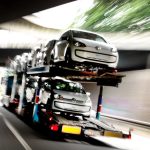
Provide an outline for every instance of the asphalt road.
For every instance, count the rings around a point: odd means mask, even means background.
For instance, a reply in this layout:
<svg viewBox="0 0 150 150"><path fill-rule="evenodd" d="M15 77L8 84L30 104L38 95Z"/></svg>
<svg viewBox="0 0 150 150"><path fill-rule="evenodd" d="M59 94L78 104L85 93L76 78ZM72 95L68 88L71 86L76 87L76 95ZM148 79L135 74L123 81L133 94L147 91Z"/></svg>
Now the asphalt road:
<svg viewBox="0 0 150 150"><path fill-rule="evenodd" d="M91 141L79 138L62 138L61 140L57 141L51 140L47 132L42 131L42 128L34 128L34 126L31 126L29 122L28 123L17 117L17 116L6 109L0 106L0 150L11 150L9 149L21 150L25 149L26 150L32 150L30 149L40 150L42 149L47 150L52 149L50 150L56 149L54 150L59 149L63 150L67 149L72 150L86 150L90 149L94 150L107 149L111 149L107 147L105 148L103 143L100 142L96 143L94 142L96 141ZM95 144L98 146L93 146Z"/></svg>
<svg viewBox="0 0 150 150"><path fill-rule="evenodd" d="M150 128L146 128L132 123L128 123L124 121L120 121L115 119L108 118L103 116L101 116L101 120L105 122L110 125L112 125L117 129L119 130L128 132L130 128L134 129L132 133L132 137L131 140L126 140L113 138L101 137L103 136L96 137L92 137L94 138L93 140L89 138L82 138L70 136L65 136L61 138L58 140L52 140L48 133L40 127L34 126L31 123L23 121L22 119L17 117L15 114L0 106L0 150L8 150L12 149L19 150L35 150L40 150L42 149L47 150L51 149L51 150L55 149L68 150L66 149L73 150L105 150L112 150L112 148L108 147L103 147L105 146L104 142L122 149L144 149L150 147L149 138L150 140ZM142 141L140 142L137 141Z"/></svg>

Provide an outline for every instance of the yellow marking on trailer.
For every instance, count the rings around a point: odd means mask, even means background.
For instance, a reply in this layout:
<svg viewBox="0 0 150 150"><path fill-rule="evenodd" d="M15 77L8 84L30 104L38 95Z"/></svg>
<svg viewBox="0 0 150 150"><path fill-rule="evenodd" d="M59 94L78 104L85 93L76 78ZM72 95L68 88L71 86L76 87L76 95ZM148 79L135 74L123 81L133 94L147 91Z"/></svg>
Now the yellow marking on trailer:
<svg viewBox="0 0 150 150"><path fill-rule="evenodd" d="M81 127L75 126L63 125L62 128L62 133L66 133L80 135L81 133Z"/></svg>
<svg viewBox="0 0 150 150"><path fill-rule="evenodd" d="M123 138L123 134L121 132L109 131L104 131L104 136L112 137Z"/></svg>

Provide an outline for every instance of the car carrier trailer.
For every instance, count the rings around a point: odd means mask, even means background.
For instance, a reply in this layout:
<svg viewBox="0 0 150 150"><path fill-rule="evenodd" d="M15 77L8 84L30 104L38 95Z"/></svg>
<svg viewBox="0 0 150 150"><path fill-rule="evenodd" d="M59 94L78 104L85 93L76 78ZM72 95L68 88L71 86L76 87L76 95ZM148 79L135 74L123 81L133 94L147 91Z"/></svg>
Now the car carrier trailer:
<svg viewBox="0 0 150 150"><path fill-rule="evenodd" d="M71 134L89 136L99 135L102 136L107 136L123 138L131 138L131 133L130 131L126 134L119 130L114 128L112 125L109 125L101 120L101 112L102 102L103 90L103 86L112 86L117 87L122 81L122 77L123 79L124 75L117 73L116 70L109 69L100 69L96 72L92 71L85 71L72 69L65 67L61 67L52 65L48 65L46 66L36 67L27 69L23 72L15 72L14 75L14 79L17 79L18 75L22 74L22 81L21 86L22 94L19 99L18 104L16 108L18 114L21 115L25 112L29 113L31 118L32 118L32 121L37 123L41 123L47 127L50 131L56 132L62 134ZM52 111L47 111L47 110L40 107L39 102L39 85L37 88L34 102L31 105L31 107L26 106L24 103L24 97L26 85L25 83L28 76L34 76L43 77L51 77L58 76L58 75L67 79L73 80L73 81L96 82L98 86L100 86L99 94L98 99L97 111L96 118L80 118L82 117L68 115L64 113L56 113ZM10 102L14 102L15 97L14 97L16 90L13 89L13 91ZM15 84L16 82L17 81L12 82Z"/></svg>

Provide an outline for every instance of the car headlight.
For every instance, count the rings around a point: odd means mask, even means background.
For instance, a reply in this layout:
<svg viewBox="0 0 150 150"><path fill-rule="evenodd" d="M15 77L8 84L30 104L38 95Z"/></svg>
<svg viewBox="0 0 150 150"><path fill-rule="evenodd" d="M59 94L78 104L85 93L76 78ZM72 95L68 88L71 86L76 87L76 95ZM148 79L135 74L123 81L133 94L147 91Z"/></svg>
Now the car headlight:
<svg viewBox="0 0 150 150"><path fill-rule="evenodd" d="M59 97L58 93L57 95L56 93L54 96L55 99L58 99Z"/></svg>
<svg viewBox="0 0 150 150"><path fill-rule="evenodd" d="M57 94L55 94L54 97L56 99L61 99L62 101L63 97L64 96Z"/></svg>
<svg viewBox="0 0 150 150"><path fill-rule="evenodd" d="M78 47L85 47L87 46L83 43L76 41L74 41L74 45Z"/></svg>
<svg viewBox="0 0 150 150"><path fill-rule="evenodd" d="M111 48L111 52L117 52L117 48L116 47L112 47L114 48Z"/></svg>
<svg viewBox="0 0 150 150"><path fill-rule="evenodd" d="M87 103L91 103L91 99L89 97L86 102Z"/></svg>

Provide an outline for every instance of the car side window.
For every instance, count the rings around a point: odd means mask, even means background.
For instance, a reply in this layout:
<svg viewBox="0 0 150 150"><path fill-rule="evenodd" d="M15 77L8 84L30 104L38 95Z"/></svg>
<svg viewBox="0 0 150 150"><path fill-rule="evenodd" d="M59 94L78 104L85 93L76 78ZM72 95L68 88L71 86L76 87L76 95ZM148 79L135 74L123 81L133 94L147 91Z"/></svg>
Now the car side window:
<svg viewBox="0 0 150 150"><path fill-rule="evenodd" d="M99 38L98 36L95 40L99 42L108 43L103 39L105 38L103 38L99 36Z"/></svg>

